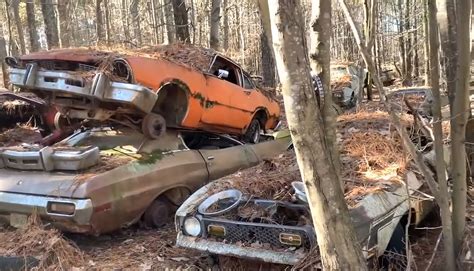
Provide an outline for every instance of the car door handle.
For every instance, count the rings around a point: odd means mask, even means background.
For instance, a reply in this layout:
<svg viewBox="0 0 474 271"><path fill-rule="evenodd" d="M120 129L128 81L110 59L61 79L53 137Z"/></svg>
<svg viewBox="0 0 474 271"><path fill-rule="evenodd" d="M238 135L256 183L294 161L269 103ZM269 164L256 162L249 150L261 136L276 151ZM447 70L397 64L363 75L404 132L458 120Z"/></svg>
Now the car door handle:
<svg viewBox="0 0 474 271"><path fill-rule="evenodd" d="M214 160L215 157L213 156L209 156L208 155L207 160L212 161L210 160Z"/></svg>

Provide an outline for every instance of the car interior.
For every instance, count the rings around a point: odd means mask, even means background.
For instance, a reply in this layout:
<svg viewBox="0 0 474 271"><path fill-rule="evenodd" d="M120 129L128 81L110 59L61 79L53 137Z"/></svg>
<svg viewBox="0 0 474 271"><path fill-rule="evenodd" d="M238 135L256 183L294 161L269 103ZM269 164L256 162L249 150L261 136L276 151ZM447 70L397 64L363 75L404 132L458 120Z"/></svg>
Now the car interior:
<svg viewBox="0 0 474 271"><path fill-rule="evenodd" d="M218 77L220 73L219 70L224 70L228 72L228 76L224 76L220 78L236 85L241 86L241 81L240 70L237 66L232 63L221 57L216 57L215 61L212 66L210 70L210 73Z"/></svg>

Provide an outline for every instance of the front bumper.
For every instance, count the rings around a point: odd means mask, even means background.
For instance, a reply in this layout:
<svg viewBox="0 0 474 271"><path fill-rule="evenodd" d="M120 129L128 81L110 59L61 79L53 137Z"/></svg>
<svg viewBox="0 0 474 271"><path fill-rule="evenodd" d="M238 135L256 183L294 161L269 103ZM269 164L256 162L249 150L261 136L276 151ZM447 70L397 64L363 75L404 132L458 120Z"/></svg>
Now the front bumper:
<svg viewBox="0 0 474 271"><path fill-rule="evenodd" d="M270 250L251 247L245 247L233 244L225 244L222 242L217 242L196 237L185 236L182 232L178 232L176 244L177 246L186 248L195 249L200 251L204 251L215 254L230 256L262 261L272 263L290 265L294 265L301 261L306 255L305 253L300 253L296 251L286 252L281 252Z"/></svg>
<svg viewBox="0 0 474 271"><path fill-rule="evenodd" d="M12 224L12 216L28 216L35 213L40 216L43 220L50 222L58 228L72 232L86 232L90 230L90 221L93 211L93 206L90 199L69 199L54 197L41 196L3 192L0 192L0 218L7 221L7 223ZM72 204L76 207L73 214L69 215L49 212L48 205L52 203L64 203Z"/></svg>

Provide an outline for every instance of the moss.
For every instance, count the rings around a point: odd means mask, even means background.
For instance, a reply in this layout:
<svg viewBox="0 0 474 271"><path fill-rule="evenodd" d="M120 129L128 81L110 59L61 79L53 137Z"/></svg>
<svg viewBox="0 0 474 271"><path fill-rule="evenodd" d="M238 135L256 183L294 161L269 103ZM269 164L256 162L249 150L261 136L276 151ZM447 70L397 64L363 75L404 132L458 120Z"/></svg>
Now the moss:
<svg viewBox="0 0 474 271"><path fill-rule="evenodd" d="M142 154L142 156L139 160L138 158L138 163L143 165L144 164L153 164L163 159L169 152L168 150L156 150L149 154Z"/></svg>

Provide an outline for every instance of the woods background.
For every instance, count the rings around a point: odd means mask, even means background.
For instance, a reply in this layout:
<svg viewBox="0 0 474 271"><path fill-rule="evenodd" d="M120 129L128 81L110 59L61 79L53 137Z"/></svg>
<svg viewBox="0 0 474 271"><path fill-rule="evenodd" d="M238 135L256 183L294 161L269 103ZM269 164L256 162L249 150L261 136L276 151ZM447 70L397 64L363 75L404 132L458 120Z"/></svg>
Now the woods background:
<svg viewBox="0 0 474 271"><path fill-rule="evenodd" d="M0 5L0 57L56 48L95 46L127 47L132 48L180 41L217 49L238 62L251 73L263 76L267 86L275 86L275 67L270 48L268 47L256 1L250 0L79 0L4 0ZM369 0L347 1L357 23L364 26L364 34L370 36L378 69L392 69L398 73L406 84L410 84L412 79L421 76L429 63L428 58L426 32L426 0L398 0L380 1L376 4ZM332 13L331 60L352 61L363 65L354 38L339 6L334 2ZM307 47L309 49L309 41L311 10L311 0L303 0Z"/></svg>

